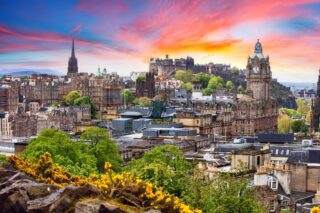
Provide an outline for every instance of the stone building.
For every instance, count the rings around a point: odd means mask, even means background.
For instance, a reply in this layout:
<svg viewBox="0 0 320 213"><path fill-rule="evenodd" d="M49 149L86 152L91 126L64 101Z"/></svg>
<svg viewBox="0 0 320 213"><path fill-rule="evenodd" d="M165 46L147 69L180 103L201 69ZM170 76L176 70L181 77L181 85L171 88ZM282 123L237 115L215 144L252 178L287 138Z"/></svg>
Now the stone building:
<svg viewBox="0 0 320 213"><path fill-rule="evenodd" d="M0 84L0 111L4 111L15 112L17 109L19 101L19 87L17 83L18 82L8 82L8 84Z"/></svg>
<svg viewBox="0 0 320 213"><path fill-rule="evenodd" d="M145 80L139 79L136 80L136 96L137 98L142 97L154 98L155 94L155 77L154 79L155 74L152 72L150 72L146 74Z"/></svg>
<svg viewBox="0 0 320 213"><path fill-rule="evenodd" d="M311 128L314 132L318 132L319 131L319 127L320 119L319 121L320 115L320 71L319 69L319 73L317 85L317 90L316 95L312 101L312 109L311 124Z"/></svg>
<svg viewBox="0 0 320 213"><path fill-rule="evenodd" d="M269 57L264 57L261 43L258 41L255 46L254 52L254 56L248 58L247 71L246 75L247 83L247 94L242 94L238 95L234 111L233 129L232 136L242 136L244 135L251 136L261 132L273 132L277 131L277 125L278 111L276 103L276 100L270 97L270 89L271 73L269 61Z"/></svg>

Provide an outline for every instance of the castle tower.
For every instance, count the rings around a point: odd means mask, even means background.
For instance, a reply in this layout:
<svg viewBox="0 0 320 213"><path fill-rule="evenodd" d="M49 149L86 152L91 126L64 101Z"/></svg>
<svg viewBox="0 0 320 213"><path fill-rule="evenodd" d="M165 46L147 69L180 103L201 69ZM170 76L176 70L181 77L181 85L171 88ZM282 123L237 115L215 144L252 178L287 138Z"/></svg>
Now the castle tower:
<svg viewBox="0 0 320 213"><path fill-rule="evenodd" d="M74 40L73 38L72 43L72 48L71 57L69 58L68 67L68 74L73 73L78 73L77 58L76 59L75 55Z"/></svg>
<svg viewBox="0 0 320 213"><path fill-rule="evenodd" d="M253 98L255 99L262 100L268 100L270 97L270 83L272 75L271 73L269 60L269 56L265 57L264 57L263 53L263 49L259 39L255 45L253 57L248 56L247 69L246 77L247 79L247 90L253 94Z"/></svg>

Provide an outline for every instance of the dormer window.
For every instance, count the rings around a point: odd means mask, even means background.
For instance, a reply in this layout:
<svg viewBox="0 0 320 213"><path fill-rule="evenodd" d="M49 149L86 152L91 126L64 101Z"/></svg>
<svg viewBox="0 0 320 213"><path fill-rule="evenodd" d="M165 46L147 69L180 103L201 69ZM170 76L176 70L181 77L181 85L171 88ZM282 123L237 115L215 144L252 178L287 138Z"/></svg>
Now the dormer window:
<svg viewBox="0 0 320 213"><path fill-rule="evenodd" d="M276 191L278 188L278 180L277 179L273 177L269 177L268 180L268 185L272 190Z"/></svg>

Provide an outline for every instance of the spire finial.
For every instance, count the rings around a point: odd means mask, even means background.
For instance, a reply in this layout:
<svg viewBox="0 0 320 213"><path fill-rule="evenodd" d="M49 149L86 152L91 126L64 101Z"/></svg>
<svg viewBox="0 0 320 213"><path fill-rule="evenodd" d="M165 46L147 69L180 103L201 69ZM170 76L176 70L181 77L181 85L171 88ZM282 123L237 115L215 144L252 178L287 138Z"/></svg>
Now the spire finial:
<svg viewBox="0 0 320 213"><path fill-rule="evenodd" d="M72 52L71 56L74 57L75 57L75 53L74 44L74 39L72 39Z"/></svg>

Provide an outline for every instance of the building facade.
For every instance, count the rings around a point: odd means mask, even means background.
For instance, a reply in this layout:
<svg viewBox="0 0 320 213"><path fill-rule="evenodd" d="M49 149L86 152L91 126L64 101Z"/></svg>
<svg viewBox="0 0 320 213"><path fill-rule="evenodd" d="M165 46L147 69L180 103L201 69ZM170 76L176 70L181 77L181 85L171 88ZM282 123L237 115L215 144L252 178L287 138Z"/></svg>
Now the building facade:
<svg viewBox="0 0 320 213"><path fill-rule="evenodd" d="M264 57L261 43L258 40L255 46L253 57L249 57L248 60L246 75L247 83L247 94L241 94L237 96L237 100L235 106L232 133L233 136L252 136L262 132L276 132L277 130L278 109L276 104L276 100L270 96L270 83L272 75L268 56Z"/></svg>

